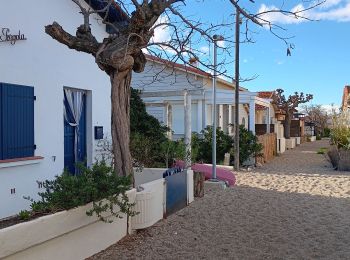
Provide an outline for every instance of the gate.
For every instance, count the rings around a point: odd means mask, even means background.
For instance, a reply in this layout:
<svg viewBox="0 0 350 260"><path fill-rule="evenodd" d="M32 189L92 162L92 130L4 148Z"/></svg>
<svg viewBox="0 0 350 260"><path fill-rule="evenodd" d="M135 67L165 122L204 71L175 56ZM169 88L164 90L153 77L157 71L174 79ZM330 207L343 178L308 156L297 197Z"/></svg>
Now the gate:
<svg viewBox="0 0 350 260"><path fill-rule="evenodd" d="M165 179L166 185L166 214L167 216L174 213L183 208L187 206L187 174L185 170L177 168L168 169L163 175Z"/></svg>

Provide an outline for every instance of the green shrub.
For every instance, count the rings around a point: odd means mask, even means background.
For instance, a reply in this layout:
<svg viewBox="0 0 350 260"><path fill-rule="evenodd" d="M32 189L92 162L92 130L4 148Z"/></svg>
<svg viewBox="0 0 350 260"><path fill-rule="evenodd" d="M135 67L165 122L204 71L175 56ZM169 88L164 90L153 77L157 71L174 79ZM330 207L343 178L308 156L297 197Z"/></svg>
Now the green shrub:
<svg viewBox="0 0 350 260"><path fill-rule="evenodd" d="M328 150L328 148L324 147L320 148L317 152L317 154L326 154Z"/></svg>
<svg viewBox="0 0 350 260"><path fill-rule="evenodd" d="M38 193L42 200L36 201L29 197L24 198L31 201L31 213L33 216L38 215L54 213L59 211L71 209L92 202L94 206L86 214L90 215L96 214L101 220L110 222L110 220L103 217L102 214L107 211L113 216L120 217L122 212L129 215L135 215L131 208L134 205L129 202L126 192L131 188L131 177L120 177L113 173L112 168L102 161L95 164L91 169L80 166L80 174L76 176L71 175L65 171L62 175L58 176L53 180L47 180L43 182L44 192Z"/></svg>
<svg viewBox="0 0 350 260"><path fill-rule="evenodd" d="M192 153L193 161L201 161L205 163L212 163L212 127L208 126L201 132L202 138L197 135L192 135ZM251 157L259 154L263 148L261 144L258 143L258 139L252 132L247 130L244 126L240 126L240 166ZM225 153L230 153L231 163L232 164L234 160L234 138L231 136L225 133L219 128L217 128L217 141L216 145L217 149L217 162L220 162L224 161Z"/></svg>
<svg viewBox="0 0 350 260"><path fill-rule="evenodd" d="M331 129L329 128L324 128L323 133L323 135L322 136L327 138L330 137L331 131Z"/></svg>
<svg viewBox="0 0 350 260"><path fill-rule="evenodd" d="M144 167L154 167L157 163L159 155L159 148L160 142L156 141L151 138L139 133L133 133L131 134L130 147L131 153L133 158L136 162Z"/></svg>
<svg viewBox="0 0 350 260"><path fill-rule="evenodd" d="M192 138L193 141L192 146L192 150L199 151L197 156L196 161L202 161L205 163L212 163L212 140L213 131L211 126L207 126L202 132L201 130L202 138L198 137ZM227 134L223 132L220 128L216 128L216 154L217 158L216 158L218 162L224 160L225 153L230 152L233 147L233 138Z"/></svg>
<svg viewBox="0 0 350 260"><path fill-rule="evenodd" d="M170 168L174 161L175 160L185 160L185 144L183 140L174 141L167 139L167 140L161 143L160 148L161 156L165 165L166 168Z"/></svg>
<svg viewBox="0 0 350 260"><path fill-rule="evenodd" d="M165 163L165 160L163 156L162 146L165 146L169 143L166 134L169 129L165 126L161 125L159 121L154 117L148 114L146 110L146 107L140 96L140 90L131 89L130 112L130 129L131 133L130 138L130 149L134 162L134 166L149 167L164 167Z"/></svg>
<svg viewBox="0 0 350 260"><path fill-rule="evenodd" d="M338 115L334 115L333 118L333 127L331 130L330 136L331 138L331 142L339 148L350 150L350 113L348 112L343 112Z"/></svg>
<svg viewBox="0 0 350 260"><path fill-rule="evenodd" d="M22 220L27 220L31 217L31 213L30 212L26 210L23 210L19 212L18 215L19 219Z"/></svg>
<svg viewBox="0 0 350 260"><path fill-rule="evenodd" d="M161 125L157 119L151 115L147 113L145 104L142 100L140 96L140 90L131 89L130 110L130 128L131 134L137 133L143 136L150 138L153 140L165 141L166 137L166 133L169 129L165 126Z"/></svg>
<svg viewBox="0 0 350 260"><path fill-rule="evenodd" d="M262 144L258 143L258 139L252 132L248 130L242 125L240 127L240 135L239 133L240 140L239 144L240 152L239 151L240 156L239 160L241 166L245 162L252 156L256 156L260 154L263 148ZM234 154L232 150L231 152L232 164L234 160Z"/></svg>

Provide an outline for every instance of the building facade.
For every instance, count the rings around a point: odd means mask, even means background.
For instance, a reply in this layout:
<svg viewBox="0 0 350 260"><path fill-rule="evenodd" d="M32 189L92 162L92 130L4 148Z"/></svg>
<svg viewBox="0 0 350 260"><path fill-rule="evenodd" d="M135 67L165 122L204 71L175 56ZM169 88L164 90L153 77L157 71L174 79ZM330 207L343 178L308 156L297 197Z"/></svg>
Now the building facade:
<svg viewBox="0 0 350 260"><path fill-rule="evenodd" d="M99 154L94 132L96 126L106 136L110 134L110 83L109 78L103 71L99 70L92 56L87 54L72 50L54 40L45 33L45 26L57 21L64 29L73 34L78 26L83 23L83 18L77 5L70 0L45 0L29 1L22 0L2 2L0 5L4 11L0 17L0 107L0 218L7 217L27 208L30 203L22 197L29 196L37 199L37 193L43 190L41 182L62 173L64 168L74 171L75 161L82 161L89 166ZM99 41L107 36L106 27L98 22L99 17L95 16L91 20L92 31Z"/></svg>
<svg viewBox="0 0 350 260"><path fill-rule="evenodd" d="M196 68L175 63L170 62L156 57L147 56L148 60L144 73L140 74L133 74L132 87L142 91L141 96L146 105L147 111L165 125L167 125L172 131L169 135L173 139L183 138L185 129L184 122L184 92L187 91L191 98L191 131L199 133L207 126L213 124L213 92L212 88L213 80L211 75ZM233 134L233 129L232 125L235 121L234 115L235 85L234 83L218 78L217 82L216 101L216 123L223 131L229 134ZM240 87L239 122L255 133L255 108L257 104L266 108L267 112L270 108L270 101L258 97L256 93L250 92L246 89Z"/></svg>

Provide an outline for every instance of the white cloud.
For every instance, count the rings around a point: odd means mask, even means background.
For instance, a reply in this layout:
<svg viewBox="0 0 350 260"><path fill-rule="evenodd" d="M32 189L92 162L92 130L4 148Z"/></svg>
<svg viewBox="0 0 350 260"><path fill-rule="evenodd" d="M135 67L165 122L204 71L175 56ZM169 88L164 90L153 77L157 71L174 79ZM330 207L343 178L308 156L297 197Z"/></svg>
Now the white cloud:
<svg viewBox="0 0 350 260"><path fill-rule="evenodd" d="M313 9L301 11L309 7L299 4L288 10L292 12L298 12L299 10L299 15L313 20L328 20L342 22L346 22L350 21L350 0L327 0L325 3ZM258 17L271 22L275 24L295 24L308 21L307 19L297 18L291 14L285 14L278 12L272 12L279 9L273 5L269 6L262 4L259 9L257 13L264 13ZM264 12L269 12L265 13Z"/></svg>
<svg viewBox="0 0 350 260"><path fill-rule="evenodd" d="M199 48L199 51L204 55L208 55L210 50L209 51L209 47L207 46L203 46Z"/></svg>
<svg viewBox="0 0 350 260"><path fill-rule="evenodd" d="M171 38L171 33L169 27L165 25L162 25L158 26L160 24L169 22L169 20L167 16L160 16L154 26L156 26L154 31L154 35L151 40L151 42L168 42Z"/></svg>
<svg viewBox="0 0 350 260"><path fill-rule="evenodd" d="M341 3L341 2L345 2L342 0L326 0L326 2L321 5L321 6L319 7L324 9L332 7L337 5Z"/></svg>
<svg viewBox="0 0 350 260"><path fill-rule="evenodd" d="M276 24L291 24L300 23L306 20L303 19L296 19L294 15L288 14L284 14L280 12L273 12L279 10L280 9L275 6L267 6L264 4L262 4L259 9L257 13L263 13L263 14L258 17L266 21ZM293 12L297 12L302 10L306 8L301 4L300 4L295 6L289 11ZM300 12L299 15L302 16L306 16L307 18L307 12Z"/></svg>
<svg viewBox="0 0 350 260"><path fill-rule="evenodd" d="M322 108L329 114L333 113L333 111L338 112L340 107L337 105L332 104L328 104L326 105L322 105Z"/></svg>
<svg viewBox="0 0 350 260"><path fill-rule="evenodd" d="M160 43L160 44L156 46L152 46L152 48L156 48L159 51L164 51L171 55L175 55L177 52L173 49L165 45L161 45L161 43L168 43L171 39L171 30L169 26L165 25L159 25L165 23L169 23L169 19L168 17L163 15L159 17L154 26L155 27L154 32L154 34L150 41L150 43Z"/></svg>
<svg viewBox="0 0 350 260"><path fill-rule="evenodd" d="M330 20L342 22L346 22L350 21L350 3L348 3L344 6L342 6L325 11L313 13L316 19L325 20Z"/></svg>

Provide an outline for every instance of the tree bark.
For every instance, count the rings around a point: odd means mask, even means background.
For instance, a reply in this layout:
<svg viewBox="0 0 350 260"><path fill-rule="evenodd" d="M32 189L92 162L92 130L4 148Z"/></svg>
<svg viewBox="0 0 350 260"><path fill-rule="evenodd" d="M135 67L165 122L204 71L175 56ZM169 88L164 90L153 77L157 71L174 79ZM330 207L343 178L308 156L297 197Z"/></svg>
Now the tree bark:
<svg viewBox="0 0 350 260"><path fill-rule="evenodd" d="M204 195L204 184L205 178L204 173L198 172L194 172L194 197L203 197Z"/></svg>
<svg viewBox="0 0 350 260"><path fill-rule="evenodd" d="M286 139L290 139L290 135L291 121L291 116L289 111L288 111L285 116L284 127L284 135Z"/></svg>
<svg viewBox="0 0 350 260"><path fill-rule="evenodd" d="M132 69L130 69L120 72L116 71L111 74L111 104L112 112L111 110L112 134L112 142L114 158L114 170L118 176L124 176L133 175L133 171L130 150L129 146L130 144L130 116L129 118L130 108L129 104L130 102L130 87L131 81Z"/></svg>

